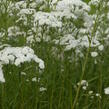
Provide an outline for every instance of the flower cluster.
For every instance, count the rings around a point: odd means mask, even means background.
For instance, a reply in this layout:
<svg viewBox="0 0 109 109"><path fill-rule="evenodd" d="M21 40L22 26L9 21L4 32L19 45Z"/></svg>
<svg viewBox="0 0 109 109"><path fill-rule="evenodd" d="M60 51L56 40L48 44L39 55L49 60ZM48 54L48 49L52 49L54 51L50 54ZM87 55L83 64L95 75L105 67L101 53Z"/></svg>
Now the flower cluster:
<svg viewBox="0 0 109 109"><path fill-rule="evenodd" d="M5 83L5 79L3 73L4 67L3 66L7 64L11 64L20 67L24 63L33 61L37 63L39 67L38 75L34 75L34 76L26 79L28 84L30 80L33 84L38 83L40 92L44 92L49 91L47 87L54 83L55 77L60 77L57 80L65 79L66 83L68 82L71 83L76 77L76 80L81 72L85 75L86 71L90 76L96 76L95 78L91 77L93 81L98 81L96 74L103 68L107 70L104 72L108 72L108 56L106 57L103 55L108 55L109 37L109 0L28 0L16 1L12 2L12 0L6 1L8 0L0 0L0 59L0 81ZM100 91L96 91L89 88L89 83L85 80L81 80L76 86L79 90L79 85L87 95L92 97L96 97L101 99L104 95L101 94L102 85L99 87ZM44 71L48 73L47 77L43 77L48 82L49 77L51 79L52 75L49 75L48 71L49 72L53 72L54 75L53 82L49 85L44 86L40 76L41 72L43 68L44 70L44 60L45 61L48 68ZM109 93L109 89L108 87L104 89L104 92L107 96ZM62 90L62 95L69 94L66 90ZM25 71L20 72L24 77L27 76ZM39 56L43 56L43 60L37 57ZM61 86L57 87L58 82L56 85L57 89L60 89ZM62 75L67 72L67 76ZM60 103L61 99L59 99L60 106L63 103ZM38 50L38 56L35 54ZM71 76L76 73L77 76ZM1 22L5 22L4 24ZM53 67L53 71L51 71ZM98 75L101 76L102 74ZM90 74L93 73L93 75ZM42 82L42 84L39 83Z"/></svg>
<svg viewBox="0 0 109 109"><path fill-rule="evenodd" d="M19 66L23 63L25 62L29 62L33 60L34 61L40 65L38 66L42 69L44 69L44 62L34 54L34 52L31 48L27 47L5 47L4 49L0 51L0 76L1 74L0 78L1 77L0 81L3 82L4 82L5 78L4 80L3 75L2 66L5 64L13 64L17 66Z"/></svg>

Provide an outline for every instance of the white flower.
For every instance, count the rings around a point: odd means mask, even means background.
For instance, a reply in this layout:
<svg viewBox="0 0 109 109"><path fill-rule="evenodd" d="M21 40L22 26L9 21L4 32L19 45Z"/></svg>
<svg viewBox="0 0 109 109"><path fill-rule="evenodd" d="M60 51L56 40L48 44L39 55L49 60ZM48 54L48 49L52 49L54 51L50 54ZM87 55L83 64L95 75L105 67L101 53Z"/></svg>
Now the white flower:
<svg viewBox="0 0 109 109"><path fill-rule="evenodd" d="M20 32L20 28L16 26L12 26L8 28L8 34L9 38L15 36L13 37L20 36L25 36L26 35L25 32L21 31Z"/></svg>
<svg viewBox="0 0 109 109"><path fill-rule="evenodd" d="M31 62L29 61L33 60L37 63L39 63L39 67L42 69L44 69L44 62L34 54L34 51L30 48L26 46L27 47L6 47L1 51L0 52L0 60L2 64L9 64L9 61L11 61L11 63L16 65L17 66L18 66L22 63L27 62Z"/></svg>
<svg viewBox="0 0 109 109"><path fill-rule="evenodd" d="M40 87L40 92L46 91L47 89L48 88Z"/></svg>
<svg viewBox="0 0 109 109"><path fill-rule="evenodd" d="M26 55L27 53L28 55L28 49L29 48L25 47L22 49L22 53Z"/></svg>
<svg viewBox="0 0 109 109"><path fill-rule="evenodd" d="M41 12L36 12L36 14L34 14L34 26L38 26L36 25L39 24L41 26L45 24L52 27L61 27L62 26L62 22L58 20L56 16L52 13L43 12L39 11Z"/></svg>
<svg viewBox="0 0 109 109"><path fill-rule="evenodd" d="M27 9L21 9L19 13L17 14L20 15L25 15L23 14L27 15L25 14L29 15L30 13L30 15L34 13L35 11L35 9L31 9L25 8Z"/></svg>
<svg viewBox="0 0 109 109"><path fill-rule="evenodd" d="M29 79L26 79L26 82L29 82Z"/></svg>
<svg viewBox="0 0 109 109"><path fill-rule="evenodd" d="M105 46L101 45L97 48L101 51L105 48L103 47Z"/></svg>
<svg viewBox="0 0 109 109"><path fill-rule="evenodd" d="M80 84L80 82L76 84L79 86L81 84L83 90L86 90L88 86L88 82L86 80L82 80Z"/></svg>
<svg viewBox="0 0 109 109"><path fill-rule="evenodd" d="M1 57L0 56L0 60L3 62L1 63L8 64L9 64L9 60L7 56L3 54L5 56Z"/></svg>
<svg viewBox="0 0 109 109"><path fill-rule="evenodd" d="M34 76L32 79L33 82L36 82L37 80L36 76L35 78Z"/></svg>
<svg viewBox="0 0 109 109"><path fill-rule="evenodd" d="M39 63L39 67L42 69L46 68L45 67L43 61Z"/></svg>
<svg viewBox="0 0 109 109"><path fill-rule="evenodd" d="M87 90L87 87L85 86L82 87L83 90Z"/></svg>
<svg viewBox="0 0 109 109"><path fill-rule="evenodd" d="M76 84L79 85L77 86L81 85L83 90L87 90L88 84L89 83L85 80L82 80L80 84L80 82Z"/></svg>
<svg viewBox="0 0 109 109"><path fill-rule="evenodd" d="M107 95L109 95L109 87L108 87L104 89L104 93Z"/></svg>
<svg viewBox="0 0 109 109"><path fill-rule="evenodd" d="M8 55L7 57L12 63L15 59L16 58L12 55Z"/></svg>
<svg viewBox="0 0 109 109"><path fill-rule="evenodd" d="M21 62L20 58L18 58L16 59L14 64L17 66L19 66Z"/></svg>
<svg viewBox="0 0 109 109"><path fill-rule="evenodd" d="M97 57L98 53L96 52L91 52L91 56L93 57Z"/></svg>
<svg viewBox="0 0 109 109"><path fill-rule="evenodd" d="M33 50L30 48L26 46L27 47L6 47L2 50L0 52L0 64L1 66L5 64L13 64L17 66L18 66L25 62L30 62L32 60L39 64L40 69L44 69L44 61L39 58L35 55ZM5 81L3 77L2 69L0 66L0 74L1 76L0 81Z"/></svg>
<svg viewBox="0 0 109 109"><path fill-rule="evenodd" d="M5 82L5 80L2 69L2 66L0 64L0 82Z"/></svg>
<svg viewBox="0 0 109 109"><path fill-rule="evenodd" d="M93 91L89 91L89 95L93 94Z"/></svg>
<svg viewBox="0 0 109 109"><path fill-rule="evenodd" d="M40 63L39 64L40 69L44 69L45 68L44 61L43 61L36 56L35 55L34 60L36 63Z"/></svg>
<svg viewBox="0 0 109 109"><path fill-rule="evenodd" d="M27 39L27 43L28 43L32 44L34 41L34 36L32 35L30 36L28 36Z"/></svg>
<svg viewBox="0 0 109 109"><path fill-rule="evenodd" d="M40 80L40 78L34 77L32 79L33 82L39 82Z"/></svg>
<svg viewBox="0 0 109 109"><path fill-rule="evenodd" d="M95 94L96 97L100 97L101 99L101 95L98 93Z"/></svg>
<svg viewBox="0 0 109 109"><path fill-rule="evenodd" d="M26 73L25 72L21 72L21 75L26 75Z"/></svg>
<svg viewBox="0 0 109 109"><path fill-rule="evenodd" d="M89 5L93 5L98 6L99 2L99 0L91 0L89 3Z"/></svg>

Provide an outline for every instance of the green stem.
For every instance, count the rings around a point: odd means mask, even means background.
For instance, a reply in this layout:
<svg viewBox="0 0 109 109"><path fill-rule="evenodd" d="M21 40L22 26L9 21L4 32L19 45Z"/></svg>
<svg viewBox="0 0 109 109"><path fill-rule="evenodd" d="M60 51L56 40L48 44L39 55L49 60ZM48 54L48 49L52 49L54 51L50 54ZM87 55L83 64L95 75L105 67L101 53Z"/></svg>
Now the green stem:
<svg viewBox="0 0 109 109"><path fill-rule="evenodd" d="M20 109L24 109L24 103L22 90L22 83L21 76L21 72L19 72L19 92L20 96L19 94L21 100L20 101Z"/></svg>
<svg viewBox="0 0 109 109"><path fill-rule="evenodd" d="M2 84L2 104L1 102L2 109L4 109L4 84Z"/></svg>
<svg viewBox="0 0 109 109"><path fill-rule="evenodd" d="M101 102L102 95L101 97L102 93L102 74L101 69L101 65L100 65L99 78L99 91L101 98L99 97L98 109L102 109L102 100Z"/></svg>
<svg viewBox="0 0 109 109"><path fill-rule="evenodd" d="M84 76L85 72L86 65L88 60L89 53L90 51L91 43L89 43L89 47L86 55L84 64L83 65L82 74L80 80L80 82L81 83L82 80ZM77 89L77 91L73 104L72 109L75 109L75 105L76 105L78 99L81 86L81 84L80 84L79 85Z"/></svg>
<svg viewBox="0 0 109 109"><path fill-rule="evenodd" d="M82 80L84 76L87 62L88 61L88 57L90 52L92 39L94 36L97 29L97 25L99 18L99 16L100 12L99 14L100 10L99 9L99 13L98 11L97 16L95 20L95 24L93 25L93 29L91 35L91 40L89 36L88 39L89 37L89 47L86 54L85 60L83 66L82 73L80 79L80 83L81 83ZM76 105L78 99L81 86L81 84L78 85L80 86L78 86L76 96L75 96L73 104L72 109L75 109L75 105Z"/></svg>

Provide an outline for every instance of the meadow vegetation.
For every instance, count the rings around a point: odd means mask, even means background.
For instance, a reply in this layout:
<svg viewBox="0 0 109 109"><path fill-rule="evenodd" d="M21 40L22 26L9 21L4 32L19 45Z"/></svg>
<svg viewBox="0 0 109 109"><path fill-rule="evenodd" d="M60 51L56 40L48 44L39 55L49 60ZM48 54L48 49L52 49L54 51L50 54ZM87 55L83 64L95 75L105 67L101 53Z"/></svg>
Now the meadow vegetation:
<svg viewBox="0 0 109 109"><path fill-rule="evenodd" d="M109 0L20 0L0 0L0 109L109 109L109 45Z"/></svg>

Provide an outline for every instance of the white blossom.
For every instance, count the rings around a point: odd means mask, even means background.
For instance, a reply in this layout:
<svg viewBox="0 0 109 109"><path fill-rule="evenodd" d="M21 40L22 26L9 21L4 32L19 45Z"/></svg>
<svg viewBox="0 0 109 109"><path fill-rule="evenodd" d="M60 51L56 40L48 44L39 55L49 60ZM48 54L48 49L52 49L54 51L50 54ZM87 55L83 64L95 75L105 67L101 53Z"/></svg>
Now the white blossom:
<svg viewBox="0 0 109 109"><path fill-rule="evenodd" d="M96 52L91 52L91 56L93 57L97 57L98 55L98 53Z"/></svg>
<svg viewBox="0 0 109 109"><path fill-rule="evenodd" d="M26 75L26 73L25 72L21 72L21 75Z"/></svg>
<svg viewBox="0 0 109 109"><path fill-rule="evenodd" d="M104 93L107 95L109 95L109 87L108 87L104 89Z"/></svg>
<svg viewBox="0 0 109 109"><path fill-rule="evenodd" d="M40 87L40 92L43 92L47 90L48 89L44 87Z"/></svg>
<svg viewBox="0 0 109 109"><path fill-rule="evenodd" d="M88 84L89 83L85 80L80 81L82 82L77 83L78 86L81 85L83 90L87 90Z"/></svg>
<svg viewBox="0 0 109 109"><path fill-rule="evenodd" d="M62 22L57 19L53 14L53 13L42 12L40 11L41 12L36 12L34 16L34 26L38 25L36 24L43 25L45 24L52 27L61 27L62 26Z"/></svg>
<svg viewBox="0 0 109 109"><path fill-rule="evenodd" d="M101 98L101 95L98 93L96 93L95 96Z"/></svg>
<svg viewBox="0 0 109 109"><path fill-rule="evenodd" d="M2 50L0 52L0 65L9 64L13 64L17 66L18 66L25 62L29 62L33 60L34 61L39 64L40 69L44 69L45 65L44 67L44 63L43 60L42 60L35 55L33 50L30 48L26 46L27 47L6 47ZM3 80L3 78L2 67L0 67L1 79L2 82Z"/></svg>
<svg viewBox="0 0 109 109"><path fill-rule="evenodd" d="M97 48L101 51L105 48L103 47L105 46L101 45Z"/></svg>
<svg viewBox="0 0 109 109"><path fill-rule="evenodd" d="M2 66L0 64L0 82L5 82L5 79L3 73Z"/></svg>
<svg viewBox="0 0 109 109"><path fill-rule="evenodd" d="M93 91L89 91L89 95L93 94Z"/></svg>

